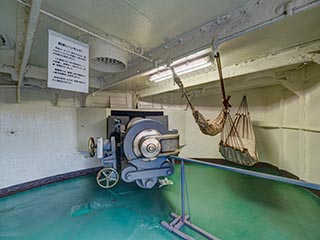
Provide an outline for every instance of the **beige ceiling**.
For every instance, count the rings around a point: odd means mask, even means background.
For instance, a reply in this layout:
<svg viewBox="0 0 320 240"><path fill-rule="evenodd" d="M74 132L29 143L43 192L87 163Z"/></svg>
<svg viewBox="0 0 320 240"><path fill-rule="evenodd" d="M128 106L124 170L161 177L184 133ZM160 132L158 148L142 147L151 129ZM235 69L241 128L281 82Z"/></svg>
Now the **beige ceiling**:
<svg viewBox="0 0 320 240"><path fill-rule="evenodd" d="M127 41L135 47L140 48L145 52L157 47L165 42L210 20L234 9L249 1L250 0L221 0L217 1L205 0L200 0L196 1L188 0L110 0L43 0L41 9L84 28L101 35L111 34ZM29 64L43 67L47 67L48 28L77 39L85 34L81 31L41 13L34 39L33 45L29 60ZM0 32L6 32L15 42L17 33L17 21L23 21L19 17L17 9L19 2L14 0L2 0L0 10ZM15 49L0 50L0 64L14 66ZM91 70L90 75L94 77L99 77L105 75Z"/></svg>
<svg viewBox="0 0 320 240"><path fill-rule="evenodd" d="M147 52L158 47L181 34L186 33L204 24L213 19L240 7L244 4L254 0L252 0L172 0L64 0L43 0L41 9L100 35L111 34L125 40L135 47ZM220 47L223 64L230 65L238 61L275 52L284 49L318 39L320 39L320 6L303 12L224 43ZM41 13L38 23L28 64L46 68L47 62L48 28L74 38L79 39L85 34L81 31ZM15 43L17 34L21 31L18 27L23 19L19 19L18 8L19 2L14 0L1 0L0 7L0 34L5 32ZM115 85L108 89L115 90L136 91L151 86L145 77L137 76L130 80ZM0 49L0 65L15 66L15 46L11 49ZM90 70L90 77L103 77L105 74ZM108 78L104 77L104 82Z"/></svg>
<svg viewBox="0 0 320 240"><path fill-rule="evenodd" d="M43 9L47 10L61 17L84 26L89 26L96 30L115 35L128 41L136 47L141 47L147 51L162 44L167 40L192 29L214 18L238 7L250 0L214 0L207 0L108 0L45 0L43 4Z"/></svg>
<svg viewBox="0 0 320 240"><path fill-rule="evenodd" d="M241 0L237 1L229 0L220 1L202 0L197 1L175 0L167 0L163 1L151 0L89 0L43 0L42 9L62 18L101 35L111 34L127 41L135 47L143 49L146 52L162 44L166 41L200 25L224 13L232 10L250 0ZM48 29L52 29L56 31L75 38L79 38L84 33L67 25L42 14L39 23L30 60L31 64L42 66L46 66L47 60L47 45L48 37L47 33ZM92 71L94 75L97 72Z"/></svg>
<svg viewBox="0 0 320 240"><path fill-rule="evenodd" d="M222 44L219 49L222 61L224 67L250 59L262 56L268 56L268 55L296 47L313 41L320 40L320 7L315 8L301 13L282 20L228 41ZM108 88L112 90L128 90L135 91L152 86L147 77L140 76L120 83Z"/></svg>

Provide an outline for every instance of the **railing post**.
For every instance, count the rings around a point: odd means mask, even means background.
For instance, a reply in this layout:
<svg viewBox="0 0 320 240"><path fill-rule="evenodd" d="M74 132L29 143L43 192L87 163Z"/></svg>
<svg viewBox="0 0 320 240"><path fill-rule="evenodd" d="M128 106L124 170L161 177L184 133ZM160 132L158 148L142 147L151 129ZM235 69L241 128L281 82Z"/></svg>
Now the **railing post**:
<svg viewBox="0 0 320 240"><path fill-rule="evenodd" d="M185 218L185 191L184 193L185 187L185 173L184 162L182 159L181 164L180 170L181 178L181 210L182 222L184 222Z"/></svg>

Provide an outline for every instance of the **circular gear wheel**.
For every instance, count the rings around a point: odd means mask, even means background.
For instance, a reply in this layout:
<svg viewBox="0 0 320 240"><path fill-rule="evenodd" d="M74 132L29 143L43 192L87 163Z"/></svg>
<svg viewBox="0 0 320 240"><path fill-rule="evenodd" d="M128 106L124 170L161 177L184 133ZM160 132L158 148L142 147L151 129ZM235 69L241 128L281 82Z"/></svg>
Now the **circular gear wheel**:
<svg viewBox="0 0 320 240"><path fill-rule="evenodd" d="M96 146L95 141L93 137L89 137L88 142L88 152L90 157L94 157L96 152Z"/></svg>
<svg viewBox="0 0 320 240"><path fill-rule="evenodd" d="M113 168L103 168L97 173L96 180L99 186L103 188L111 188L115 186L118 183L119 179L119 175L117 171Z"/></svg>
<svg viewBox="0 0 320 240"><path fill-rule="evenodd" d="M139 179L135 181L137 185L141 188L146 189L150 189L154 187L157 183L158 181L158 177L153 177L151 178Z"/></svg>

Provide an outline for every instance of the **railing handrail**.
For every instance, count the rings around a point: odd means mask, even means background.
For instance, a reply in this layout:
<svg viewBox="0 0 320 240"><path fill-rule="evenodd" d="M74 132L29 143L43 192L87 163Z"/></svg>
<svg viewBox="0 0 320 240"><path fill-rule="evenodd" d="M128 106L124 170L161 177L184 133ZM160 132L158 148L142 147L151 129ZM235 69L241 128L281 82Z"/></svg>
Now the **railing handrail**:
<svg viewBox="0 0 320 240"><path fill-rule="evenodd" d="M169 156L169 159L188 162L208 166L215 168L229 171L243 174L261 178L270 180L275 181L282 182L290 184L304 187L312 189L320 190L320 185L315 183L312 183L294 179L279 176L268 174L252 171L233 167L217 164L206 162L188 158L184 158L176 156Z"/></svg>

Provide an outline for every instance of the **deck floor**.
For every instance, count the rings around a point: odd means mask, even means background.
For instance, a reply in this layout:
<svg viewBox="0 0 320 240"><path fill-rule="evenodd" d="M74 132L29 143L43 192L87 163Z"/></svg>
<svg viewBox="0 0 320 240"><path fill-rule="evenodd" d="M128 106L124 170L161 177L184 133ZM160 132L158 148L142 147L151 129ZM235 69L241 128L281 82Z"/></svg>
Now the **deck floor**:
<svg viewBox="0 0 320 240"><path fill-rule="evenodd" d="M0 239L100 239L164 239L179 239L161 227L159 223L162 220L170 221L169 212L177 210L180 214L179 193L179 166L176 166L176 172L172 178L174 184L160 189L145 190L139 188L134 184L120 183L115 187L109 190L102 189L97 186L93 175L70 180L41 187L0 199ZM187 164L186 169L187 183L189 195L191 221L221 239L244 239L248 240L265 239L316 240L320 239L320 198L302 188L290 185L224 171L203 166ZM197 240L202 237L193 235Z"/></svg>

